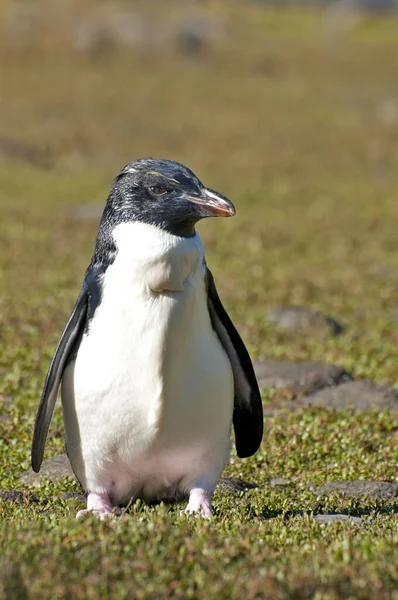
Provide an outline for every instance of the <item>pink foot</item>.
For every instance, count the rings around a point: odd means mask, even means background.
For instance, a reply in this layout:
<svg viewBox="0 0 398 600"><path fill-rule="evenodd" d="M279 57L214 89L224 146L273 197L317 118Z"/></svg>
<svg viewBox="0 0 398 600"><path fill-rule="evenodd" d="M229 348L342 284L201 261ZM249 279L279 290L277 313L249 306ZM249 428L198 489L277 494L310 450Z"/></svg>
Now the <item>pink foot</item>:
<svg viewBox="0 0 398 600"><path fill-rule="evenodd" d="M196 514L200 514L202 517L210 519L213 514L211 502L211 494L207 491L201 488L195 488L190 491L189 501L184 513Z"/></svg>
<svg viewBox="0 0 398 600"><path fill-rule="evenodd" d="M81 510L77 513L76 518L79 519L84 518L87 514L92 513L101 520L104 520L112 516L113 512L113 508L110 501L107 493L99 493L99 494L89 492L87 499L87 509Z"/></svg>

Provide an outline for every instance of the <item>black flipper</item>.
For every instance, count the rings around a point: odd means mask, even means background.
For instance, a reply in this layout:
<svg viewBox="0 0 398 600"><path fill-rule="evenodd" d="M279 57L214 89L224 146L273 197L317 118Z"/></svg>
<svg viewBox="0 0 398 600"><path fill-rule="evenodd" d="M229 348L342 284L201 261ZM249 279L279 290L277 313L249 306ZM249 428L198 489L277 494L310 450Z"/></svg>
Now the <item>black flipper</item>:
<svg viewBox="0 0 398 600"><path fill-rule="evenodd" d="M69 357L76 341L86 326L89 300L88 288L85 281L72 313L65 328L55 352L48 371L36 419L33 438L31 456L32 469L36 472L39 472L43 458L45 444L50 424L53 414L56 402L58 390L62 379L64 369L68 362Z"/></svg>
<svg viewBox="0 0 398 600"><path fill-rule="evenodd" d="M235 391L233 421L237 453L239 457L244 458L253 455L260 446L263 434L263 413L260 393L250 357L242 340L225 310L218 295L212 274L207 267L208 308L213 328L217 334L230 360L234 376Z"/></svg>

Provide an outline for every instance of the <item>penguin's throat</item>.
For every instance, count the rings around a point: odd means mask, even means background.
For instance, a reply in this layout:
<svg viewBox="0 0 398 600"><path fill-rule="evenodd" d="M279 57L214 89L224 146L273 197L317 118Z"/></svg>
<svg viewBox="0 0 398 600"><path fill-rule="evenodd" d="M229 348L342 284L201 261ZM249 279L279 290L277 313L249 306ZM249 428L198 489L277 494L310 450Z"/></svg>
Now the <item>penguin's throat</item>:
<svg viewBox="0 0 398 600"><path fill-rule="evenodd" d="M199 267L203 267L204 254L201 240L198 234L190 238L179 237L153 226L138 222L117 225L114 231L113 235L117 248L117 255L114 267L118 269L122 269L124 273L129 273L129 278L136 283L140 282L154 292L183 292L188 284L190 276L194 275Z"/></svg>

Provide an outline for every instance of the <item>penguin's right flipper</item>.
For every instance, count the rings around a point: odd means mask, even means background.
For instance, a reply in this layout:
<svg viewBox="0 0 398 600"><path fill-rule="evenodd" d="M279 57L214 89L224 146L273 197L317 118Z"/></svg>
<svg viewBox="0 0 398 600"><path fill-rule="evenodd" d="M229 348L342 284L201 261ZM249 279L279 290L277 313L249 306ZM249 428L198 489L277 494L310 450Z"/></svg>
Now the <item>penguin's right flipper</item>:
<svg viewBox="0 0 398 600"><path fill-rule="evenodd" d="M36 419L33 438L31 456L32 471L39 472L43 458L46 439L56 403L57 394L68 359L74 347L76 341L84 329L87 321L89 298L88 287L85 281L72 313L65 328L55 352L48 371Z"/></svg>

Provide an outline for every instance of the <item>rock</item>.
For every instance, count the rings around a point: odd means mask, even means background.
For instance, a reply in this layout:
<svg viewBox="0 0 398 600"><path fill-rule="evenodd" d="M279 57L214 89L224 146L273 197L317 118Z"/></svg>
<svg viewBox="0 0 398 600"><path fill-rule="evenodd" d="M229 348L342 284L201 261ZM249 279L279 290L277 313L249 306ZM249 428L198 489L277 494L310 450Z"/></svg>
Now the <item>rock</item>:
<svg viewBox="0 0 398 600"><path fill-rule="evenodd" d="M351 31L361 23L368 13L385 13L395 11L398 5L397 0L335 0L328 3L324 13L324 24L325 32L333 35L340 34L345 34Z"/></svg>
<svg viewBox="0 0 398 600"><path fill-rule="evenodd" d="M388 99L381 102L377 110L379 120L388 125L390 124L394 124L398 122L398 98L394 97Z"/></svg>
<svg viewBox="0 0 398 600"><path fill-rule="evenodd" d="M324 16L323 21L325 33L330 36L336 37L351 32L361 22L362 18L361 11L359 11L352 0L336 0L335 2L330 2L324 12Z"/></svg>
<svg viewBox="0 0 398 600"><path fill-rule="evenodd" d="M2 407L2 408L6 408L12 401L12 400L11 396L6 396L0 395L0 399ZM11 415L10 415L6 413L0 413L0 423L5 421L9 419Z"/></svg>
<svg viewBox="0 0 398 600"><path fill-rule="evenodd" d="M83 502L87 501L87 495L82 493L74 492L64 492L60 494L60 498L66 501L73 499L74 500L79 500Z"/></svg>
<svg viewBox="0 0 398 600"><path fill-rule="evenodd" d="M75 33L75 50L88 55L92 58L97 58L108 54L113 48L113 41L109 36L104 25L100 21L94 20L85 20L78 24Z"/></svg>
<svg viewBox="0 0 398 600"><path fill-rule="evenodd" d="M351 376L340 366L325 364L318 362L296 362L273 360L268 360L264 361L254 360L253 365L260 388L265 389L275 388L288 390L294 393L308 393L328 386L332 386L351 379Z"/></svg>
<svg viewBox="0 0 398 600"><path fill-rule="evenodd" d="M344 521L348 521L352 523L361 523L363 518L342 514L320 514L314 516L314 519L320 523L331 523Z"/></svg>
<svg viewBox="0 0 398 600"><path fill-rule="evenodd" d="M105 55L112 51L117 45L128 46L136 46L145 42L148 35L147 29L144 22L141 17L130 12L112 12L107 19L91 19L83 20L78 26L75 32L75 49L92 57L97 57Z"/></svg>
<svg viewBox="0 0 398 600"><path fill-rule="evenodd" d="M312 406L333 407L337 410L341 410L350 407L360 411L368 411L374 409L388 409L394 411L398 411L398 390L388 386L383 386L377 385L371 382L358 380L359 381L349 381L335 387L331 387L320 390L304 397L298 401L298 406Z"/></svg>
<svg viewBox="0 0 398 600"><path fill-rule="evenodd" d="M0 501L7 502L9 502L19 504L23 502L23 495L21 491L14 490L10 489L3 489L5 490L0 490Z"/></svg>
<svg viewBox="0 0 398 600"><path fill-rule="evenodd" d="M257 484L251 483L243 480L239 478L221 478L218 483L218 486L228 489L235 492L244 492L251 489L255 489L259 487Z"/></svg>
<svg viewBox="0 0 398 600"><path fill-rule="evenodd" d="M75 479L68 457L63 454L43 461L41 468L40 473L35 473L30 469L21 475L20 480L23 484L37 487L44 483L45 480L54 481L58 481L68 477Z"/></svg>
<svg viewBox="0 0 398 600"><path fill-rule="evenodd" d="M389 12L394 10L398 8L398 4L397 0L345 0L346 2L351 1L357 9L374 12Z"/></svg>
<svg viewBox="0 0 398 600"><path fill-rule="evenodd" d="M8 395L5 396L1 394L0 396L0 400L1 400L4 407L6 407L10 405L13 399L12 396Z"/></svg>
<svg viewBox="0 0 398 600"><path fill-rule="evenodd" d="M280 414L281 410L287 410L293 412L300 408L298 404L294 399L290 401L284 401L277 404L272 404L263 406L263 412L264 416L268 416L272 417L276 416Z"/></svg>
<svg viewBox="0 0 398 600"><path fill-rule="evenodd" d="M137 14L130 12L113 12L108 16L108 20L106 22L106 28L109 37L110 37L116 42L128 46L132 46L143 43L148 33L148 28L142 17Z"/></svg>
<svg viewBox="0 0 398 600"><path fill-rule="evenodd" d="M181 53L188 56L197 56L202 54L207 51L209 45L212 40L220 37L221 32L217 22L201 15L197 15L183 20L178 24L178 28L175 35L177 46Z"/></svg>
<svg viewBox="0 0 398 600"><path fill-rule="evenodd" d="M281 477L276 477L278 478L272 478L268 481L268 485L272 487L278 488L279 487L286 487L288 486L293 482L289 479Z"/></svg>
<svg viewBox="0 0 398 600"><path fill-rule="evenodd" d="M360 498L365 497L378 498L390 501L398 497L398 485L393 483L381 481L337 481L328 483L316 489L315 492L318 495L327 495L337 491L337 492L342 493L351 498Z"/></svg>
<svg viewBox="0 0 398 600"><path fill-rule="evenodd" d="M281 306L270 310L265 313L265 320L275 327L288 333L295 333L309 330L321 334L330 333L333 335L337 335L341 334L344 328L338 321L319 312L305 307L295 306Z"/></svg>

